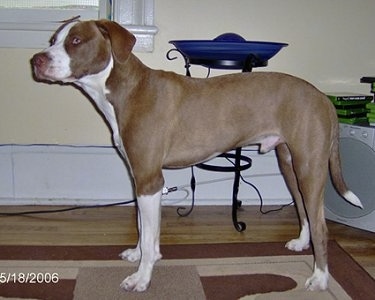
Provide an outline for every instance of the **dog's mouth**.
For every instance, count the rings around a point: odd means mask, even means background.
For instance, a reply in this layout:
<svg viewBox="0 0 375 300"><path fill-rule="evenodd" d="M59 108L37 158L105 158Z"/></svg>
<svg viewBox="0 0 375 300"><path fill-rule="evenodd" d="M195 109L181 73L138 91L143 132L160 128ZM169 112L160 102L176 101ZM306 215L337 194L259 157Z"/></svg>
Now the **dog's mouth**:
<svg viewBox="0 0 375 300"><path fill-rule="evenodd" d="M55 81L54 79L50 78L51 77L45 75L39 68L33 65L32 67L33 73L33 77L36 81L41 82L51 82Z"/></svg>

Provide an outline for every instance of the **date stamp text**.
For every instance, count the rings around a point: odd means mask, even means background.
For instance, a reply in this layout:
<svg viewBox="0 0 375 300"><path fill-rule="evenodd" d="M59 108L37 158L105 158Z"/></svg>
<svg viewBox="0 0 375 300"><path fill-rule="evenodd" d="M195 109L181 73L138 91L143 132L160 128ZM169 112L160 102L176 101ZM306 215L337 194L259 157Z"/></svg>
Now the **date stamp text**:
<svg viewBox="0 0 375 300"><path fill-rule="evenodd" d="M55 284L59 282L59 275L58 273L30 272L9 272L11 273L5 272L0 272L0 284L12 283L25 284L40 284L44 283L49 284Z"/></svg>

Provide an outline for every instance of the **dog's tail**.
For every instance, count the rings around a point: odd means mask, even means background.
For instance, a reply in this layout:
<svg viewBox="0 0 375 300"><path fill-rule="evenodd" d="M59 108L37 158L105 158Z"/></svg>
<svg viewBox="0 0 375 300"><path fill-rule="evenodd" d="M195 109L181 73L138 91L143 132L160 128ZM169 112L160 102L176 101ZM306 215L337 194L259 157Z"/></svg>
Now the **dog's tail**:
<svg viewBox="0 0 375 300"><path fill-rule="evenodd" d="M363 208L363 206L360 200L353 192L349 190L344 180L341 167L340 158L339 146L338 129L337 133L333 140L329 162L330 171L332 182L338 193L347 201L353 205L358 207Z"/></svg>

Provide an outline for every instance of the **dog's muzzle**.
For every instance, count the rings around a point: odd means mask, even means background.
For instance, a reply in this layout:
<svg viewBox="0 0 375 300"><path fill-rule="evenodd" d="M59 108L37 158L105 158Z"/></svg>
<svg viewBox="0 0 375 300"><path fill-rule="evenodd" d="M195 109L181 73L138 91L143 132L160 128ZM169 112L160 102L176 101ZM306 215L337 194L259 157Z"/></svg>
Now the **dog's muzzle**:
<svg viewBox="0 0 375 300"><path fill-rule="evenodd" d="M31 58L31 62L33 69L34 74L36 78L36 79L41 80L49 79L45 74L48 68L49 64L51 60L47 53L43 52L34 55L32 59Z"/></svg>

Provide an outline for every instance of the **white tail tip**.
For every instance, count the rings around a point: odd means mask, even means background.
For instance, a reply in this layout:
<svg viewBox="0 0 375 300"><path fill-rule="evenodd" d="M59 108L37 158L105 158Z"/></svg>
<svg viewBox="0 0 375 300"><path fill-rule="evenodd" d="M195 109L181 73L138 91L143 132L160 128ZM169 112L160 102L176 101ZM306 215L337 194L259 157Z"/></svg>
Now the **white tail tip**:
<svg viewBox="0 0 375 300"><path fill-rule="evenodd" d="M352 191L348 190L343 196L346 200L355 206L360 207L362 210L363 208L363 206L360 200Z"/></svg>

